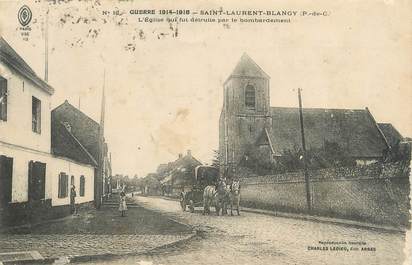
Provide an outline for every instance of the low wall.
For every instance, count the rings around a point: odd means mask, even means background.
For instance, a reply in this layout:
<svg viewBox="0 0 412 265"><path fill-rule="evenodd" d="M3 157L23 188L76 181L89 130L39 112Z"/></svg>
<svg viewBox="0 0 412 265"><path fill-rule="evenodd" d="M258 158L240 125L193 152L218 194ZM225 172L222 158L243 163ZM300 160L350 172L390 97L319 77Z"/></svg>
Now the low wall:
<svg viewBox="0 0 412 265"><path fill-rule="evenodd" d="M309 171L310 181L311 200L313 210L312 214L333 217L345 218L354 220L399 226L409 226L410 215L409 211L410 207L409 198L410 187L409 180L409 167L403 164L385 164L348 168L332 168L313 171ZM270 176L262 176L242 178L241 202L245 206L280 211L307 213L306 189L303 172L300 171Z"/></svg>

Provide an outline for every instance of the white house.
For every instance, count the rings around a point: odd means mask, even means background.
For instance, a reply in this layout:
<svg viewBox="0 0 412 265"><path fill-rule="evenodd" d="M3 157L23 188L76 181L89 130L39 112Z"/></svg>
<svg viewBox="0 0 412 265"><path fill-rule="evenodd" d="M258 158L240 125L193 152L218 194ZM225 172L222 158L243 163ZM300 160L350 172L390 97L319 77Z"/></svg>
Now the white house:
<svg viewBox="0 0 412 265"><path fill-rule="evenodd" d="M36 222L40 219L62 216L69 212L70 196L70 185L74 184L77 191L76 203L83 203L94 202L94 175L97 164L92 160L80 163L77 159L69 158L63 154L59 155L52 154L51 137L51 97L55 90L42 79L38 77L30 67L13 49L4 39L0 36L0 217L0 223ZM81 151L86 152L81 145L76 144L76 138L68 141ZM62 136L71 138L70 134Z"/></svg>

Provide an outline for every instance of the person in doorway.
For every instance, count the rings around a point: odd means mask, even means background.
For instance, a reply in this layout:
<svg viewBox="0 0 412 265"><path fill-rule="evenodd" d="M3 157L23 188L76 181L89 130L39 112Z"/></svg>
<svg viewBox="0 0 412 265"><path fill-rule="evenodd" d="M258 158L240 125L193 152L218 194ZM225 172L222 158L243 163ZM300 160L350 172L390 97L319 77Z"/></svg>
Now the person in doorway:
<svg viewBox="0 0 412 265"><path fill-rule="evenodd" d="M124 189L120 192L120 196L119 211L121 212L121 216L124 217L127 210L126 197L126 195Z"/></svg>
<svg viewBox="0 0 412 265"><path fill-rule="evenodd" d="M77 214L77 211L75 203L76 193L75 187L72 183L70 191L70 201L71 213L73 214Z"/></svg>

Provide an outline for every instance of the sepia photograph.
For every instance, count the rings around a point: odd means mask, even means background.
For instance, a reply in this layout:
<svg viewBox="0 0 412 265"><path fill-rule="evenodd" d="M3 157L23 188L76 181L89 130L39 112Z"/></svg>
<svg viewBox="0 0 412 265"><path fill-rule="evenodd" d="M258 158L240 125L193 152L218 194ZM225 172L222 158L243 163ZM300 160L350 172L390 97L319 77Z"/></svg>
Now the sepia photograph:
<svg viewBox="0 0 412 265"><path fill-rule="evenodd" d="M181 265L258 265L262 264L309 265L361 264L386 265L407 265L412 263L411 221L412 79L412 2L407 0L325 1L241 1L55 0L1 0L0 5L0 265L28 264Z"/></svg>

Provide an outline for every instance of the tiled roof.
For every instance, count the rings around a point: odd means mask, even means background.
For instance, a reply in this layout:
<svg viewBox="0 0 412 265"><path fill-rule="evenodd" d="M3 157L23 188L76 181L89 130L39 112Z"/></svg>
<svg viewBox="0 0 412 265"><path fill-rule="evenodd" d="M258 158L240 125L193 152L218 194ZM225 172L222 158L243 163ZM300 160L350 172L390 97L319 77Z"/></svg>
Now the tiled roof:
<svg viewBox="0 0 412 265"><path fill-rule="evenodd" d="M351 157L381 157L383 151L388 148L386 141L378 129L373 117L367 109L363 110L355 109L329 109L305 108L303 112L304 130L307 149L314 148L321 148L326 141L338 143ZM297 150L301 148L301 136L299 114L299 108L271 107L272 125L271 140L275 155L281 155L284 150Z"/></svg>
<svg viewBox="0 0 412 265"><path fill-rule="evenodd" d="M4 38L0 36L0 60L31 81L37 86L46 92L50 95L54 93L54 88L52 87L37 75L33 70L15 50L6 42Z"/></svg>

